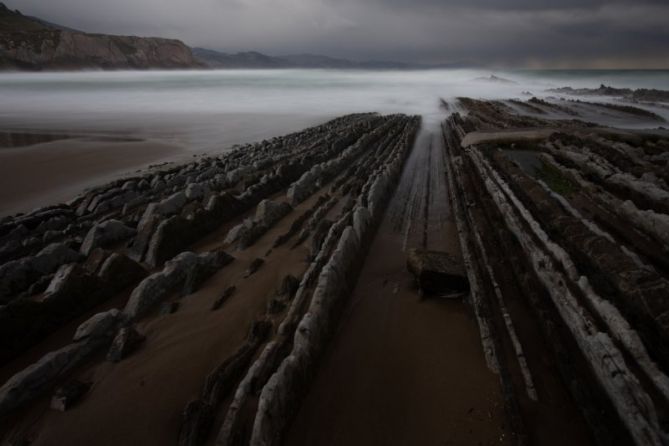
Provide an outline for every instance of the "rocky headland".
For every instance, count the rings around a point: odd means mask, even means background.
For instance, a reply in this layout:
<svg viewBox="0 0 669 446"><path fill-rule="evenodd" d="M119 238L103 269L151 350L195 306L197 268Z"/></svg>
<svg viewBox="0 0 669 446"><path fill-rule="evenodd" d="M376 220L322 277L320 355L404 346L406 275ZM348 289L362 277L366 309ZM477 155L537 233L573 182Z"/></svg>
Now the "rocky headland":
<svg viewBox="0 0 669 446"><path fill-rule="evenodd" d="M47 70L92 69L139 69L160 68L165 69L203 67L194 57L189 47L179 40L158 38L150 38L86 33L68 29L26 16L17 11L12 11L0 2L0 69Z"/></svg>

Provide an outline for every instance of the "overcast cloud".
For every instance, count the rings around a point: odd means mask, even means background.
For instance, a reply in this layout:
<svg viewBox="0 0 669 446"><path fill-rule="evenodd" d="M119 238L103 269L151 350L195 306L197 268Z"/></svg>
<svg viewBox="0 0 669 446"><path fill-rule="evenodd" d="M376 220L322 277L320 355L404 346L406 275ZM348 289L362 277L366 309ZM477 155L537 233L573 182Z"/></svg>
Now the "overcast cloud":
<svg viewBox="0 0 669 446"><path fill-rule="evenodd" d="M308 52L355 59L393 60L430 63L466 63L480 65L547 67L669 67L669 0L373 0L5 0L7 6L52 22L91 32L179 38L191 46L201 46L229 52L254 50L276 55Z"/></svg>

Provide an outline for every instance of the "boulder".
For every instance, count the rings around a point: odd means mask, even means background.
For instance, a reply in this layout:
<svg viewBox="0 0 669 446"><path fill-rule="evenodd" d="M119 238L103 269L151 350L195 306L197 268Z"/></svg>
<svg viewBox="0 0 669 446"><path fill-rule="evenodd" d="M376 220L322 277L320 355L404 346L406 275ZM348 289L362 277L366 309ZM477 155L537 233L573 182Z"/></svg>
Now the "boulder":
<svg viewBox="0 0 669 446"><path fill-rule="evenodd" d="M55 243L46 247L34 256L25 257L20 259L8 262L0 267L0 301L7 300L11 297L27 289L37 280L42 276L55 272L60 266L64 264L78 261L80 257L79 253L71 249L66 245L62 243Z"/></svg>
<svg viewBox="0 0 669 446"><path fill-rule="evenodd" d="M196 269L202 269L211 273L235 259L222 251L215 251L198 254L190 252L183 252L166 263L162 271L153 274L144 279L133 291L124 310L124 314L131 320L141 317L157 304L163 301L171 293L183 287L189 276Z"/></svg>
<svg viewBox="0 0 669 446"><path fill-rule="evenodd" d="M114 219L110 219L96 225L91 228L84 239L81 248L81 252L86 256L90 254L92 250L98 247L106 247L127 239L135 235L135 230L127 226L123 222Z"/></svg>
<svg viewBox="0 0 669 446"><path fill-rule="evenodd" d="M63 243L54 243L44 248L33 258L32 265L38 272L45 274L53 272L59 267L64 264L74 262L80 259L80 255L75 251Z"/></svg>
<svg viewBox="0 0 669 446"><path fill-rule="evenodd" d="M84 341L70 344L62 348L47 354L35 363L10 378L0 389L0 415L3 415L24 403L42 394L47 387L51 385L55 380L80 363L100 346L99 342Z"/></svg>
<svg viewBox="0 0 669 446"><path fill-rule="evenodd" d="M107 250L100 248L96 248L91 251L86 260L83 264L84 268L92 274L96 274L99 272L100 268L107 258L110 256L111 252Z"/></svg>
<svg viewBox="0 0 669 446"><path fill-rule="evenodd" d="M291 205L295 206L303 201L313 193L318 186L317 184L322 172L322 168L319 164L312 167L309 171L304 173L301 177L290 186L287 191L287 197Z"/></svg>
<svg viewBox="0 0 669 446"><path fill-rule="evenodd" d="M100 287L100 282L96 276L90 273L79 264L68 264L61 267L56 273L45 291L42 302L51 301L63 298L73 299L75 301L82 299L87 299L89 295L100 295L104 290Z"/></svg>
<svg viewBox="0 0 669 446"><path fill-rule="evenodd" d="M164 220L159 223L148 244L144 261L151 267L157 267L183 249L183 241L190 239L188 232L190 228L189 221L184 218L180 215L175 215Z"/></svg>
<svg viewBox="0 0 669 446"><path fill-rule="evenodd" d="M107 337L111 338L115 332L117 324L121 321L121 313L116 308L108 311L95 314L90 318L78 327L72 340L76 342L88 338L102 338Z"/></svg>
<svg viewBox="0 0 669 446"><path fill-rule="evenodd" d="M51 282L53 278L53 275L45 275L36 280L27 290L27 296L34 296L44 292Z"/></svg>
<svg viewBox="0 0 669 446"><path fill-rule="evenodd" d="M201 184L197 183L193 183L188 185L185 191L185 195L188 200L194 200L202 198L206 194L206 190Z"/></svg>
<svg viewBox="0 0 669 446"><path fill-rule="evenodd" d="M137 235L133 240L131 245L129 254L131 258L137 261L141 261L144 257L145 253L156 228L159 224L161 220L161 217L155 213L155 203L151 203L146 209L138 225Z"/></svg>
<svg viewBox="0 0 669 446"><path fill-rule="evenodd" d="M115 292L122 290L132 284L133 284L146 277L147 273L143 266L126 256L118 253L112 253L105 261L100 268L98 276L106 286Z"/></svg>
<svg viewBox="0 0 669 446"><path fill-rule="evenodd" d="M414 249L409 249L407 256L407 268L414 275L416 282L421 290L428 294L445 295L457 293L466 293L469 289L469 285L463 265L448 253L443 252Z"/></svg>
<svg viewBox="0 0 669 446"><path fill-rule="evenodd" d="M112 343L107 355L107 360L111 362L118 362L130 355L140 344L144 342L145 337L141 334L132 326L120 328Z"/></svg>
<svg viewBox="0 0 669 446"><path fill-rule="evenodd" d="M87 393L91 386L91 383L85 383L75 380L74 380L58 388L55 392L51 400L50 407L55 410L63 412L69 409L75 404Z"/></svg>
<svg viewBox="0 0 669 446"><path fill-rule="evenodd" d="M253 225L253 221L247 218L245 221L239 224L234 227L228 232L224 241L225 244L233 243L237 241L243 237L246 232L248 232Z"/></svg>
<svg viewBox="0 0 669 446"><path fill-rule="evenodd" d="M289 213L291 212L292 208L288 203L282 202L278 203L264 198L258 205L256 210L255 221L263 224L269 227Z"/></svg>
<svg viewBox="0 0 669 446"><path fill-rule="evenodd" d="M232 262L235 258L222 251L218 251L218 259L214 262L207 264L202 264L196 267L190 269L187 273L181 293L182 297L193 293L199 289L202 284L207 279L219 269L224 266Z"/></svg>
<svg viewBox="0 0 669 446"><path fill-rule="evenodd" d="M163 200L156 205L156 210L159 214L164 216L176 214L180 212L182 207L188 202L185 192L180 191Z"/></svg>

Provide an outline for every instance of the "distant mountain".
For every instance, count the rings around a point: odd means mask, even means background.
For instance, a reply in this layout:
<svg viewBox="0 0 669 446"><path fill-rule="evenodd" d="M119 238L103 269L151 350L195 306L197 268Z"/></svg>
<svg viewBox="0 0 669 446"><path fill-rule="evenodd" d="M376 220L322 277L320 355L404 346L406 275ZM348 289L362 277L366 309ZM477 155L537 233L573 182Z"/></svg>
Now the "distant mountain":
<svg viewBox="0 0 669 446"><path fill-rule="evenodd" d="M313 54L298 54L294 55L290 55L280 56L281 59L286 61L295 67L306 68L339 68L344 69L357 68L357 64L349 60L345 59L334 58L326 56Z"/></svg>
<svg viewBox="0 0 669 446"><path fill-rule="evenodd" d="M192 49L194 55L197 61L206 67L213 68L284 68L292 66L289 61L255 52L242 52L230 54L197 47Z"/></svg>
<svg viewBox="0 0 669 446"><path fill-rule="evenodd" d="M201 67L194 57L189 47L179 40L85 33L50 23L40 19L23 15L18 11L12 11L0 2L0 69L52 70L57 69L138 69L161 68L194 68Z"/></svg>
<svg viewBox="0 0 669 446"><path fill-rule="evenodd" d="M257 52L243 52L232 54L201 48L193 48L193 53L198 61L209 68L262 68L266 69L277 68L350 69L409 69L428 68L427 66L389 61L368 61L360 62L314 54L300 54L280 56L270 56Z"/></svg>

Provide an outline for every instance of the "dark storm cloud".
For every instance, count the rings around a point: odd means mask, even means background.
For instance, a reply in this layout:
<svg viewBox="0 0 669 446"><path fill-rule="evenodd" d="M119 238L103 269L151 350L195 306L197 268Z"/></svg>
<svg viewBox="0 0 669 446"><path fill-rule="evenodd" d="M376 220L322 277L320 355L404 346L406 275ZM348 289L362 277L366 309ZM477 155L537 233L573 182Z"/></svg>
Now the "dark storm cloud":
<svg viewBox="0 0 669 446"><path fill-rule="evenodd" d="M9 6L51 21L87 31L172 37L181 39L193 46L204 46L227 51L258 50L273 54L312 52L359 59L389 59L431 63L456 62L518 66L588 66L669 67L669 2L663 0L436 0L87 0L5 0Z"/></svg>

